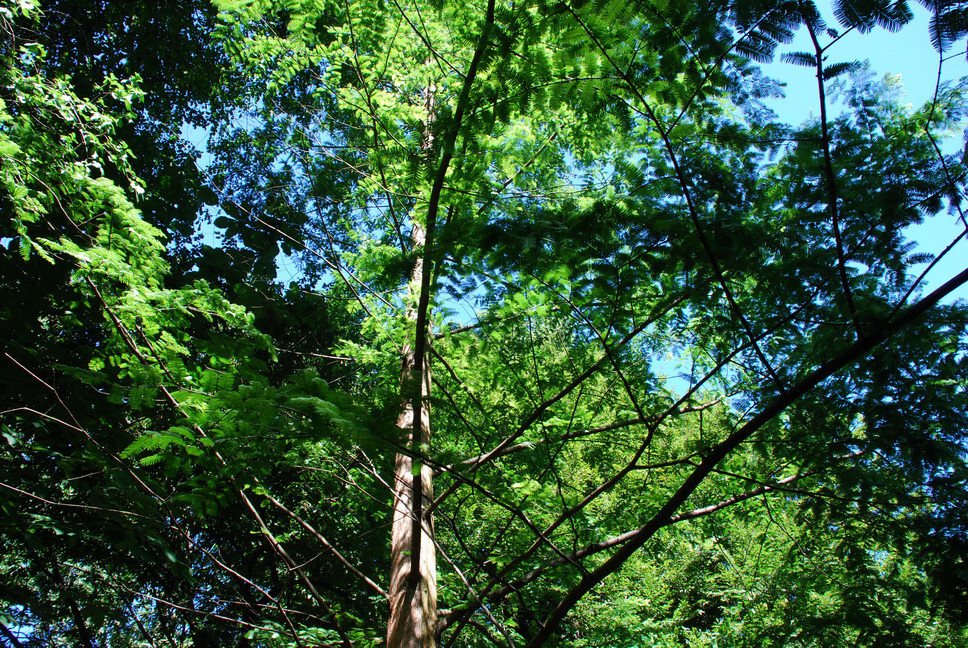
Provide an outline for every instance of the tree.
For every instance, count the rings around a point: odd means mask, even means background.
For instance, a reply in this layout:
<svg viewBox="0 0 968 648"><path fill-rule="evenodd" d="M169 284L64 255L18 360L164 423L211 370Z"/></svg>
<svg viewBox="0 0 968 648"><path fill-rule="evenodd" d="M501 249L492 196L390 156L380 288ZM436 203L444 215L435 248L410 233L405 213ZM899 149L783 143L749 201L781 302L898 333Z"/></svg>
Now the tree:
<svg viewBox="0 0 968 648"><path fill-rule="evenodd" d="M105 512L92 487L79 501L133 529L127 545L79 521L78 528L111 551L130 556L151 543L166 547L173 564L145 570L133 559L118 598L90 596L150 641L254 645L375 644L388 615L387 646L588 644L639 640L614 629L634 625L665 646L744 638L740 623L767 638L796 620L788 639L824 646L831 625L857 645L961 645L965 623L950 576L964 573L958 503L964 502L965 310L945 299L968 279L967 269L928 291L904 229L926 218L950 218L963 237L961 156L943 153L941 134L963 127L963 89L941 86L928 107L904 109L890 84L871 79L859 63L829 63L838 37L811 2L665 3L477 3L222 1L220 36L238 78L235 112L215 129L213 177L227 253L246 256L258 272L218 275L226 293L243 296L261 288L280 249L303 259L305 288L319 290L328 320L348 322L344 340L330 348L289 349L355 364L327 386L318 376L274 370L267 346L280 345L300 322L282 312L277 335L262 337L206 283L159 293L121 319L113 302L70 282L72 264L44 282L55 301L82 299L91 312L80 320L51 319L72 336L103 336L80 362L52 340L43 343L53 359L31 363L59 376L69 367L98 368L86 400L101 404L106 374L128 434L111 434L115 453L96 448L92 466L117 460L132 506ZM809 31L815 50L786 57L817 70L820 118L797 129L779 124L760 100L774 87L754 67L799 28ZM842 30L898 29L910 18L906 3L841 2L835 8ZM64 470L69 458L50 441L66 424L19 406L17 431L37 420L52 432L34 445L50 471ZM960 4L933 5L932 35L940 58L965 32ZM25 483L34 465L7 468L45 516L74 504L69 491L40 495ZM766 566L734 556L744 537L806 561L773 559ZM68 554L59 564L102 583L105 556ZM640 602L629 599L639 569L658 573L660 564L672 575ZM88 625L75 592L54 612L80 638ZM85 240L37 245L77 259L92 258ZM224 323L211 332L196 318L194 298ZM388 546L369 534L385 517L393 499ZM165 630L155 604L178 610L177 628ZM110 429L110 419L96 413L74 427ZM844 96L844 114L827 114L832 87ZM40 564L27 540L12 562ZM600 591L629 602L602 612ZM762 591L747 583L762 568L771 578ZM34 392L52 383L33 370ZM17 244L39 238L21 226ZM38 618L39 601L20 608ZM118 275L119 291L138 280Z"/></svg>
<svg viewBox="0 0 968 648"><path fill-rule="evenodd" d="M45 48L31 28L38 18L30 2L3 5L3 28L11 37L3 58L2 172L4 300L3 457L4 606L3 641L15 645L53 645L67 639L85 647L106 642L180 640L187 635L197 645L218 640L218 634L190 619L176 623L165 615L169 604L182 605L200 615L217 615L223 604L194 606L197 589L219 592L209 566L193 564L193 542L218 542L229 536L224 524L210 524L201 534L191 524L191 511L209 519L228 504L211 475L193 474L189 463L217 445L198 424L216 412L193 402L193 393L222 394L240 404L236 381L249 376L245 394L250 405L288 395L251 384L252 371L268 375L257 354L268 345L252 326L252 318L203 281L181 281L167 288L168 267L161 232L147 223L131 202L147 192L133 171L128 146L116 135L123 120L132 118L140 92L135 81L107 75L88 90L89 98L80 97L66 77L51 71ZM248 452L245 408L240 406L220 425L233 428L218 444L236 445L235 454ZM169 446L181 456L165 453L166 472L150 475L132 465L125 453L152 451L141 463L158 463ZM307 378L297 392L304 407L312 407L320 387ZM244 556L252 546L234 530L222 556L234 545ZM18 629L29 629L28 638L17 638ZM225 470L219 477L235 482Z"/></svg>

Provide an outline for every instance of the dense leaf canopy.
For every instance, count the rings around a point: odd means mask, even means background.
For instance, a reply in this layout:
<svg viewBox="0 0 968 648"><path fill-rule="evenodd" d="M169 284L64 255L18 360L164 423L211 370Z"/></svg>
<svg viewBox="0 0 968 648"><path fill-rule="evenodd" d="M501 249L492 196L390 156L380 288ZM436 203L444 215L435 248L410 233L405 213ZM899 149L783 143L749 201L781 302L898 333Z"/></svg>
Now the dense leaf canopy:
<svg viewBox="0 0 968 648"><path fill-rule="evenodd" d="M576 1L223 0L216 1L0 0L0 400L1 647L542 646L968 646L967 306L957 298L968 274L938 275L968 230L964 212L966 85L940 82L927 105L910 106L895 77L877 78L865 63L838 59L844 34L905 29L913 14L905 0L840 0L828 8L808 0ZM810 51L783 53L782 61L815 71L816 118L785 125L769 107L783 87L759 69L799 32L809 35ZM927 2L939 77L968 34L968 4ZM938 254L915 253L914 227L930 220L951 234Z"/></svg>

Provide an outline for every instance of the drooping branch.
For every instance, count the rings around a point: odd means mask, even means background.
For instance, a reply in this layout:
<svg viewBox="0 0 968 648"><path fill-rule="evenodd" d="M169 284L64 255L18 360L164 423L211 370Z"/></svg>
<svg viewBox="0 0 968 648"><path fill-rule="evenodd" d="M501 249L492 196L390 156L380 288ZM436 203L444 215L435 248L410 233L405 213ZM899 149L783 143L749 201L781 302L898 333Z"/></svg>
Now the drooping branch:
<svg viewBox="0 0 968 648"><path fill-rule="evenodd" d="M600 433L622 429L638 425L647 425L656 423L663 419L707 410L723 402L725 397L720 397L703 404L687 407L680 407L672 411L641 418L624 419L604 425L564 433L560 437L543 439L525 442L506 447L505 449L494 458L499 458L525 450L534 448L535 446L553 441L562 442L595 435ZM469 458L448 466L444 466L441 470L448 472L456 470L458 466L474 466L489 455L484 454Z"/></svg>
<svg viewBox="0 0 968 648"><path fill-rule="evenodd" d="M699 380L692 385L680 398L657 417L655 422L650 425L645 437L639 444L631 460L627 461L623 467L583 497L578 503L562 512L555 520L540 533L530 547L507 563L480 594L490 599L491 589L503 582L510 573L531 556L558 527L619 483L630 473L648 468L637 463L648 446L656 428L693 397L704 384L715 376L739 354L757 342L759 337L734 349L721 359ZM796 316L797 311L793 311L772 327L760 333L760 338L769 335L786 322ZM691 456L688 460L669 462L663 465L675 465L683 463L691 463ZM616 348L628 342L628 335L616 344ZM465 477L459 473L452 473L457 479L464 481ZM465 623L467 617L463 617L459 623ZM607 353L600 360L604 361L607 357ZM458 484L454 484L452 490L456 488ZM455 635L459 633L460 625ZM629 535L626 540L633 536Z"/></svg>
<svg viewBox="0 0 968 648"><path fill-rule="evenodd" d="M256 590L279 611L289 627L291 635L297 646L302 645L295 627L286 610L277 599L268 591L221 560L193 539L190 533L180 528L176 527L186 541L221 569L236 579Z"/></svg>
<svg viewBox="0 0 968 648"><path fill-rule="evenodd" d="M246 494L244 489L239 486L234 477L230 475L229 480L235 493L256 521L260 531L272 549L287 565L291 571L295 572L313 597L331 618L345 648L352 648L352 643L331 607L319 593L305 572L298 566L268 527ZM100 290L90 278L86 278L87 283L107 314L114 327L128 348L144 366L150 366L149 360L138 346L132 334L107 302ZM193 421L181 404L177 400L168 386L162 383L159 387L168 403L188 421ZM161 356L154 348L150 340L143 336L144 342L165 374L170 375ZM189 426L202 438L209 438L208 433L194 421ZM213 454L223 466L228 467L229 463L219 450L214 450ZM297 632L284 612L285 617L290 626L295 643L300 644Z"/></svg>
<svg viewBox="0 0 968 648"><path fill-rule="evenodd" d="M592 543L565 556L551 559L512 581L499 583L497 579L488 585L486 598L489 603L493 604L541 577L551 569L621 546L635 538L637 533L641 531L641 527L598 542ZM773 492L785 492L790 490L790 485L805 478L819 474L821 470L815 469L770 482L762 482L756 488L742 492L720 501L671 516L663 526L670 526L713 514L748 500ZM447 628L460 621L477 609L471 606L452 611L442 622L442 627ZM687 463L693 463L690 457L682 460L672 461L651 468ZM840 461L853 459L863 453L859 452L836 458Z"/></svg>
<svg viewBox="0 0 968 648"><path fill-rule="evenodd" d="M603 353L590 365L560 390L537 405L527 417L506 437L487 453L476 458L470 472L478 470L502 455L504 451L519 439L553 406L582 385L605 365L608 359L607 355ZM628 344L647 328L660 319L672 309L687 300L687 295L683 294L667 300L655 308L650 316L634 327L612 347L617 349ZM428 508L432 510L438 506L459 488L460 484L455 482L437 498Z"/></svg>
<svg viewBox="0 0 968 648"><path fill-rule="evenodd" d="M316 588L306 572L293 560L280 542L267 526L258 511L244 491L239 490L239 494L244 504L248 509L258 524L260 532L268 542L271 548L283 561L291 571L296 573L312 597L330 617L340 638L344 648L353 648L353 644L346 631L342 626L338 617L333 609L321 595ZM297 645L301 644L296 630L289 619L288 615L284 615L286 620L290 627Z"/></svg>

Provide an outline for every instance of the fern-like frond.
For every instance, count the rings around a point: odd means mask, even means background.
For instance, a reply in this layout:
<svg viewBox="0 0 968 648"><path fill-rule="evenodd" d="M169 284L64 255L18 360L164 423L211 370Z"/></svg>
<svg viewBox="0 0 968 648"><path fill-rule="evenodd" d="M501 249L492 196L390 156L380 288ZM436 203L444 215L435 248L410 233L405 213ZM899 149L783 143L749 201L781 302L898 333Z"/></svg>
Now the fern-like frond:
<svg viewBox="0 0 968 648"><path fill-rule="evenodd" d="M781 61L799 66L814 68L817 64L816 56L812 54L804 52L794 52L790 53L785 53L781 55Z"/></svg>
<svg viewBox="0 0 968 648"><path fill-rule="evenodd" d="M863 67L863 63L859 61L851 61L849 62L843 62L835 63L825 67L823 70L823 76L824 80L830 80L845 73L853 72Z"/></svg>
<svg viewBox="0 0 968 648"><path fill-rule="evenodd" d="M163 433L147 433L138 437L126 448L122 451L121 456L124 458L132 458L138 455L148 452L163 450L173 443L177 445L188 446L187 442L180 436Z"/></svg>
<svg viewBox="0 0 968 648"><path fill-rule="evenodd" d="M752 32L735 45L736 52L754 61L761 63L770 63L773 59L773 54L776 46L776 42L756 32Z"/></svg>
<svg viewBox="0 0 968 648"><path fill-rule="evenodd" d="M834 13L840 23L846 28L854 28L863 33L869 32L875 26L879 26L892 32L896 32L912 19L913 15L904 0L837 0L834 4Z"/></svg>
<svg viewBox="0 0 968 648"><path fill-rule="evenodd" d="M950 48L953 43L968 34L968 10L964 7L953 7L949 6L938 7L929 24L931 40L937 52L943 52Z"/></svg>

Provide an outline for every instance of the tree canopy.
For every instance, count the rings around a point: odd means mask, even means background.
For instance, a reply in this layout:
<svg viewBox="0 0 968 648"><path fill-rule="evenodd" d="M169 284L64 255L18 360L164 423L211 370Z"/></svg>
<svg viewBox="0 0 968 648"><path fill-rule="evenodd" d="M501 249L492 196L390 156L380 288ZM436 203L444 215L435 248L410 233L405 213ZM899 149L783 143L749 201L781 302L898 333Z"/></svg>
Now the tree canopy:
<svg viewBox="0 0 968 648"><path fill-rule="evenodd" d="M840 60L843 35L905 28L913 14L906 0L838 0L831 8L806 0L556 0L447 2L443 0L193 0L154 2L0 0L0 311L2 315L0 501L0 646L27 647L552 646L968 646L967 305L959 298L968 270L939 278L939 265L968 233L964 202L968 86L942 81L944 64L964 46L968 17L962 1L925 2L938 63L936 92L923 107L907 104L896 77L877 78L863 61ZM801 124L784 124L769 107L783 87L759 68L800 31L813 47L781 58L815 72L816 116ZM939 253L917 253L912 228L930 219L951 233Z"/></svg>

